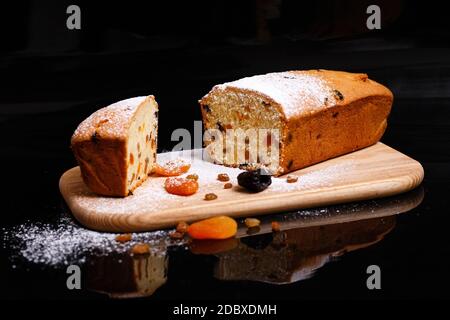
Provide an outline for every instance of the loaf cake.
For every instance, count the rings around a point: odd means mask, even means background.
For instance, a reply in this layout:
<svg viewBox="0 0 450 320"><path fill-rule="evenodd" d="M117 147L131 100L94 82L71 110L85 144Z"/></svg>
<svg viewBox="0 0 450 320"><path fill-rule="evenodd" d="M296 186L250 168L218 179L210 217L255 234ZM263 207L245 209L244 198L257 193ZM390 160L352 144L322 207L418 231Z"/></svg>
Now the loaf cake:
<svg viewBox="0 0 450 320"><path fill-rule="evenodd" d="M292 71L273 73L249 77L216 86L199 101L205 130L204 141L211 161L228 166L255 167L266 167L275 175L287 173L327 159L360 149L376 143L384 133L393 100L392 92L382 85L368 78L367 74L322 70L311 70L307 71Z"/></svg>
<svg viewBox="0 0 450 320"><path fill-rule="evenodd" d="M124 100L98 110L81 123L75 131L71 140L71 147L80 167L83 180L92 191L101 195L125 197L132 193L148 176L152 171L156 158L158 106L153 96L144 96Z"/></svg>

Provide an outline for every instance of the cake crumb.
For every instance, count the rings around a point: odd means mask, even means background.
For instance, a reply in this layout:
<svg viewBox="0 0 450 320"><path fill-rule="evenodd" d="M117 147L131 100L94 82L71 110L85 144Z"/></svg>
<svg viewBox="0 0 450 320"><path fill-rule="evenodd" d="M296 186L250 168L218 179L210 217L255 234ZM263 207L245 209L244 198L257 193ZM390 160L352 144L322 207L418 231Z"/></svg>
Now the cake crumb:
<svg viewBox="0 0 450 320"><path fill-rule="evenodd" d="M288 175L286 179L287 183L294 183L298 181L298 176L292 175Z"/></svg>

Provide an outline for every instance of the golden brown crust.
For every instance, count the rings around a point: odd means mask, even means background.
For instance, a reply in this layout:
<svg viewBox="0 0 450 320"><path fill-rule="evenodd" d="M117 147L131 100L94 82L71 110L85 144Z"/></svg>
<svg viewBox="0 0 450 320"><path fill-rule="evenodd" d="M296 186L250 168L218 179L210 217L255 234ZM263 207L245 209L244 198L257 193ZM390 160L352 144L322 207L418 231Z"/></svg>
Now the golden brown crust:
<svg viewBox="0 0 450 320"><path fill-rule="evenodd" d="M280 148L280 169L277 174L287 173L336 156L351 152L376 143L384 133L393 100L392 92L381 84L369 79L366 74L359 74L337 71L318 70L290 71L245 78L232 82L216 86L204 97L199 101L206 130L215 126L208 122L205 107L220 100L220 96L229 93L240 95L251 95L257 98L264 104L269 104L277 109L280 115L282 136ZM232 127L239 127L238 122Z"/></svg>
<svg viewBox="0 0 450 320"><path fill-rule="evenodd" d="M76 140L72 143L72 149L81 170L82 177L86 185L94 192L101 195L120 196L124 196L128 195L126 183L126 155L127 157L126 142L124 139L109 139L103 138L101 142L93 140L80 141Z"/></svg>
<svg viewBox="0 0 450 320"><path fill-rule="evenodd" d="M347 153L369 146L379 141L387 126L387 117L390 111L391 99L377 96L355 101L347 105L343 104L308 117L298 117L289 121L285 124L286 132L281 149L282 157L280 163L284 173L292 171Z"/></svg>

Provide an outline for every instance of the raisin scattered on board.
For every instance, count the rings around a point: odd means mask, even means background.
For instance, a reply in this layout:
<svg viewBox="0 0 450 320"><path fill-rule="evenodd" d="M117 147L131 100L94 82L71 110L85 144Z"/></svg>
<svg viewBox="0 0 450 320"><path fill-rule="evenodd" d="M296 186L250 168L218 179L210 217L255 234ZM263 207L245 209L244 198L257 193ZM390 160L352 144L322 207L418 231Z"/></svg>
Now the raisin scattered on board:
<svg viewBox="0 0 450 320"><path fill-rule="evenodd" d="M230 180L230 179L227 173L219 173L217 179L220 181L225 182Z"/></svg>
<svg viewBox="0 0 450 320"><path fill-rule="evenodd" d="M281 229L280 224L278 222L274 221L271 223L272 231L275 232L279 232Z"/></svg>
<svg viewBox="0 0 450 320"><path fill-rule="evenodd" d="M179 231L174 231L169 234L169 237L174 240L179 240L183 238L184 237L184 233L178 232Z"/></svg>
<svg viewBox="0 0 450 320"><path fill-rule="evenodd" d="M259 227L261 222L260 221L259 219L253 218L246 218L244 222L247 228L252 228Z"/></svg>
<svg viewBox="0 0 450 320"><path fill-rule="evenodd" d="M132 237L132 234L128 233L126 234L120 234L115 237L115 240L120 243L124 243L130 241L131 241Z"/></svg>
<svg viewBox="0 0 450 320"><path fill-rule="evenodd" d="M215 194L213 193L209 193L205 195L204 200L213 200L217 199L218 196Z"/></svg>
<svg viewBox="0 0 450 320"><path fill-rule="evenodd" d="M288 175L286 179L287 183L294 183L298 181L298 176L292 175Z"/></svg>
<svg viewBox="0 0 450 320"><path fill-rule="evenodd" d="M272 182L270 174L264 170L260 169L256 169L258 170L247 171L240 173L237 178L239 185L250 191L255 192L260 192L264 190L270 186Z"/></svg>
<svg viewBox="0 0 450 320"><path fill-rule="evenodd" d="M199 177L197 174L190 174L186 176L186 179L191 179L197 181Z"/></svg>
<svg viewBox="0 0 450 320"><path fill-rule="evenodd" d="M224 184L224 189L228 189L232 188L232 183L228 183L230 182Z"/></svg>
<svg viewBox="0 0 450 320"><path fill-rule="evenodd" d="M131 250L132 254L140 255L141 254L147 254L150 252L150 248L148 244L144 243L138 243L133 246Z"/></svg>
<svg viewBox="0 0 450 320"><path fill-rule="evenodd" d="M183 222L179 222L176 227L176 231L183 234L187 232L189 226L186 222L182 221Z"/></svg>

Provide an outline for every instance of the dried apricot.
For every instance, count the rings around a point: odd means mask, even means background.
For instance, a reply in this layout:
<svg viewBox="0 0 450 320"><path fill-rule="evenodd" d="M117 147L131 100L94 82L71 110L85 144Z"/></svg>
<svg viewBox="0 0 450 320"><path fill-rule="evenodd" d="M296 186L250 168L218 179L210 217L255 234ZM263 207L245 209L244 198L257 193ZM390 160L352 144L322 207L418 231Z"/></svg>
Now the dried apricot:
<svg viewBox="0 0 450 320"><path fill-rule="evenodd" d="M216 254L232 250L238 246L239 240L235 238L227 238L229 239L217 240L193 240L189 247L193 254L202 254L209 255Z"/></svg>
<svg viewBox="0 0 450 320"><path fill-rule="evenodd" d="M187 172L190 168L191 165L182 159L178 159L174 160L171 160L165 163L164 165L156 164L155 169L156 174L163 176L178 176L182 174Z"/></svg>
<svg viewBox="0 0 450 320"><path fill-rule="evenodd" d="M233 219L229 217L225 216L219 216L199 221L190 225L188 229L188 233L191 238L196 239L226 239L232 237L236 234L237 230L237 222Z"/></svg>
<svg viewBox="0 0 450 320"><path fill-rule="evenodd" d="M165 184L165 188L167 192L173 194L183 196L188 196L194 194L198 191L199 186L197 181L192 179L188 179L181 177L170 177L166 179Z"/></svg>

